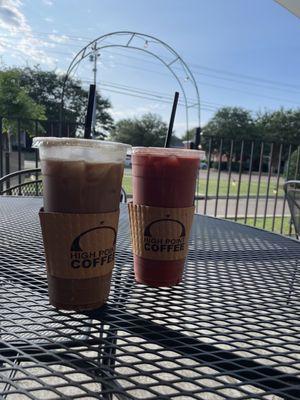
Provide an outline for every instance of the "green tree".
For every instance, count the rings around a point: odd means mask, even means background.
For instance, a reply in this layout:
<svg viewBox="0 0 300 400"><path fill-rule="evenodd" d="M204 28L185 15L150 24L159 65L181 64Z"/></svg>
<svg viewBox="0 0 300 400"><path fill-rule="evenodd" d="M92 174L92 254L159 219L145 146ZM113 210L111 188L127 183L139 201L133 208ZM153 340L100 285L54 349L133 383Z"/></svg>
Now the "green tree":
<svg viewBox="0 0 300 400"><path fill-rule="evenodd" d="M183 140L181 141L193 141L195 137L195 132L196 128L192 128L188 130L187 130L184 134L181 139Z"/></svg>
<svg viewBox="0 0 300 400"><path fill-rule="evenodd" d="M209 144L211 139L211 152L218 157L220 149L220 138L223 138L222 147L222 154L229 156L231 149L231 140L233 140L233 154L232 152L233 161L239 161L241 153L241 144L242 140L254 140L257 136L257 132L255 122L250 112L250 111L237 107L223 107L217 111L210 121L205 125L202 131L201 146L207 152L209 148ZM244 145L243 161L247 164L250 155L247 149L247 145ZM257 150L254 155L254 161L257 157Z"/></svg>
<svg viewBox="0 0 300 400"><path fill-rule="evenodd" d="M256 122L257 128L260 133L263 140L273 143L273 152L271 165L273 170L277 168L279 160L280 146L282 150L282 161L286 161L288 156L289 148L288 144L294 144L298 145L300 142L300 109L293 110L291 109L286 110L282 109L270 112L259 113ZM270 150L270 144L269 147L269 152Z"/></svg>
<svg viewBox="0 0 300 400"><path fill-rule="evenodd" d="M257 137L257 133L255 123L250 111L237 107L223 107L217 111L210 121L203 128L202 134L205 139L203 145L207 146L208 142L207 137L221 137L225 139L227 143L224 143L224 152L228 152L230 147L229 140L237 140L237 141L254 139ZM213 142L216 143L216 150L218 149L219 141Z"/></svg>
<svg viewBox="0 0 300 400"><path fill-rule="evenodd" d="M130 118L121 120L117 122L114 130L111 134L111 139L125 143L135 146L143 146L162 147L164 144L167 131L167 124L156 114L149 113L144 115L140 118Z"/></svg>
<svg viewBox="0 0 300 400"><path fill-rule="evenodd" d="M259 113L256 120L257 127L264 139L270 141L279 143L282 142L294 143L298 144L300 141L300 109L295 110L291 109L286 110L282 109L270 112Z"/></svg>
<svg viewBox="0 0 300 400"><path fill-rule="evenodd" d="M14 133L16 132L17 120L18 118L22 119L22 129L30 129L33 125L33 123L29 121L24 121L24 119L38 119L42 120L46 118L45 113L45 107L33 99L31 97L26 88L21 86L21 76L19 70L5 70L0 72L0 115L4 117L4 132Z"/></svg>
<svg viewBox="0 0 300 400"><path fill-rule="evenodd" d="M19 118L38 118L44 115L44 107L36 103L29 95L25 88L21 87L20 80L20 75L18 71L10 70L5 71L0 71L0 96L1 94L0 111L1 115L9 116L13 116Z"/></svg>
<svg viewBox="0 0 300 400"><path fill-rule="evenodd" d="M46 117L50 120L59 120L60 116L61 98L63 83L65 76L52 71L42 71L37 67L33 69L27 68L20 70L21 76L21 85L25 88L32 99L38 102L45 107ZM73 78L69 78L66 83L64 99L64 120L75 124L79 122L84 122L88 99L88 90L83 87L81 81ZM111 105L109 101L101 96L97 93L96 100L96 133L105 135L113 129L113 120L109 112Z"/></svg>
<svg viewBox="0 0 300 400"><path fill-rule="evenodd" d="M182 139L178 137L173 133L171 137L170 146L171 147L176 147L180 148L183 147L183 143Z"/></svg>

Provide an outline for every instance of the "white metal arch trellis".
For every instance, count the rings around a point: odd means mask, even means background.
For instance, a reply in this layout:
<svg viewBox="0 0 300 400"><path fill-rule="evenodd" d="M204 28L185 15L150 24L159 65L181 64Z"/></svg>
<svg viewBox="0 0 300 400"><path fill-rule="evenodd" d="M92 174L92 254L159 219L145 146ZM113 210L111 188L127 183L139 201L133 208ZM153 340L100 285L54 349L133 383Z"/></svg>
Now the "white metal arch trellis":
<svg viewBox="0 0 300 400"><path fill-rule="evenodd" d="M196 81L190 69L177 52L170 46L168 44L153 36L136 32L126 31L116 31L98 37L82 48L73 58L67 70L63 84L61 102L61 121L63 120L64 98L66 84L68 79L82 60L91 55L104 49L117 47L122 48L128 48L146 53L158 60L166 67L177 82L182 93L185 107L186 125L186 130L189 131L189 110L196 107L197 111L197 119L199 129L200 127L200 96ZM188 80L190 81L193 86L195 94L195 102L189 105L183 80ZM149 44L151 44L151 48L153 48L157 45L167 51L168 58L171 55L171 60L154 51L149 50ZM182 71L184 74L184 79L177 73L176 65L181 67ZM116 43L108 42L109 39L116 39L120 41Z"/></svg>

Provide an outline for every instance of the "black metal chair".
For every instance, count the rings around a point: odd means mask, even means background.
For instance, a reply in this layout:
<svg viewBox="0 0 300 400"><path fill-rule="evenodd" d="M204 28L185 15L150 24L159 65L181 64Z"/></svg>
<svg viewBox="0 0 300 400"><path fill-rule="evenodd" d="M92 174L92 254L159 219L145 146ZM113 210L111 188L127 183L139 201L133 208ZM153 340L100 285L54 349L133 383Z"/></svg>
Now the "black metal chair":
<svg viewBox="0 0 300 400"><path fill-rule="evenodd" d="M38 167L34 169L29 169L17 171L4 176L0 180L0 195L23 196L43 196L43 186L41 176L41 171Z"/></svg>
<svg viewBox="0 0 300 400"><path fill-rule="evenodd" d="M39 167L35 169L29 169L17 171L0 178L0 195L23 196L43 196L43 186L41 170ZM121 192L120 203L127 203L127 195L124 189L121 187Z"/></svg>
<svg viewBox="0 0 300 400"><path fill-rule="evenodd" d="M296 180L286 181L283 187L288 205L290 210L292 223L293 223L297 239L300 240L300 181ZM295 264L294 270L289 290L288 299L287 303L289 303L292 294L297 272L298 272L298 259Z"/></svg>
<svg viewBox="0 0 300 400"><path fill-rule="evenodd" d="M300 236L300 181L296 180L286 181L283 187L290 211L291 215L292 222L294 226L297 238L298 240Z"/></svg>

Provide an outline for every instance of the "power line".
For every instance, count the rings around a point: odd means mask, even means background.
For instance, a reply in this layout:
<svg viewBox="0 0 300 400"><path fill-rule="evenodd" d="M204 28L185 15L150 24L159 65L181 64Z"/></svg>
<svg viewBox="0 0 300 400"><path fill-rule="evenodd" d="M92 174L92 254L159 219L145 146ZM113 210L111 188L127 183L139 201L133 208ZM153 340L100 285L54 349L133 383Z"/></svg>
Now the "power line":
<svg viewBox="0 0 300 400"><path fill-rule="evenodd" d="M284 83L278 81L274 81L266 79L238 73L234 73L229 71L217 69L192 63L189 64L197 69L202 69L213 72L219 74L223 74L248 80L261 82L266 83L269 85L281 87L283 86L293 90L295 89L295 87L300 89L300 86L292 84ZM107 49L102 49L102 51L106 51L110 53L145 62L157 65L157 63L151 60L147 59L143 57L136 57L126 54L119 53L115 51ZM60 43L53 40L48 36L55 35L60 35L55 33L37 32L30 33L34 36L45 36L49 39L51 43L54 43L58 46L70 46L70 43ZM206 74L202 72L196 72L194 73L220 79L228 80L234 82L245 84L251 84L249 83L234 79L225 78L216 76L217 75ZM76 40L82 42L84 38L89 41L93 40L92 38L73 35L60 34L72 40ZM276 89L263 85L261 86L272 90ZM7 38L7 36L1 36ZM72 46L78 46L75 44Z"/></svg>
<svg viewBox="0 0 300 400"><path fill-rule="evenodd" d="M300 86L292 84L276 81L266 79L249 75L238 73L234 73L230 71L218 69L213 68L193 63L189 63L189 65L197 69L202 69L214 72L219 74L223 74L241 78L248 80L254 81L258 81L272 85L279 86L284 86L293 89L296 87L300 89ZM78 41L82 42L84 38L88 41L94 40L94 38L88 37L80 36L65 34L61 34L69 39ZM119 53L106 49L108 51L115 54L121 55L125 57L147 62L149 63L156 64L156 63L150 60L143 57L137 57L126 55ZM32 32L33 35L37 35L49 37L49 35L57 35L56 33L38 32ZM58 43L54 41L57 45L62 46L70 46L66 43ZM207 75L207 76L215 77L211 75Z"/></svg>
<svg viewBox="0 0 300 400"><path fill-rule="evenodd" d="M234 73L230 71L222 70L196 64L189 64L192 66L197 69L203 69L221 74L240 77L246 79L255 81L259 81L265 83L266 83L277 86L285 86L290 88L293 89L296 87L300 89L300 86L298 85L276 81L266 79L249 75L247 75L239 73Z"/></svg>
<svg viewBox="0 0 300 400"><path fill-rule="evenodd" d="M153 96L156 100L157 99L165 97L164 101L168 95L167 100L170 100L171 98L169 95L158 92L154 93L152 90L152 92L138 88L135 88L124 85L120 85L103 83L103 86L110 86L120 88L125 90L130 89L136 93L140 92L145 95L149 95L152 97L148 98L144 97L146 96L142 97L148 99L153 99ZM191 104L187 106L192 107L192 103L193 104L197 103L195 99L189 99ZM82 82L91 83L93 81L89 80L80 79ZM215 103L207 103L208 108L210 105L210 107ZM21 51L16 49L16 51L21 52ZM182 105L186 105L183 103L182 101ZM206 102L202 102L203 104ZM124 94L126 93L121 93Z"/></svg>
<svg viewBox="0 0 300 400"><path fill-rule="evenodd" d="M237 89L232 87L228 87L214 84L201 81L197 81L197 83L202 85L209 86L230 91L233 91L257 97L270 99L270 100L288 103L293 104L300 106L299 103L288 99L279 98L262 94L255 93L247 91L243 89ZM157 74L166 76L170 76L169 74L159 71L149 70L151 69L146 68L138 67L134 65L130 65L125 63L122 63L118 62L118 65L121 66L142 71L149 72ZM16 51L20 51L16 49Z"/></svg>
<svg viewBox="0 0 300 400"><path fill-rule="evenodd" d="M148 94L150 95L168 99L168 100L172 101L173 97L170 94L146 89L139 88L122 84L118 84L114 82L104 81L100 81L100 85L102 85L110 87L114 87L118 89L122 89L126 90L128 89L132 91L136 91L137 93ZM214 106L224 106L224 104L203 101L200 103ZM191 98L186 99L190 102L189 106L191 106L195 104L196 100ZM90 83L90 82L89 78L83 78L86 82ZM182 100L182 104L184 105L185 104Z"/></svg>
<svg viewBox="0 0 300 400"><path fill-rule="evenodd" d="M300 93L300 86L289 84L272 81L260 78L251 78L250 76L228 72L223 73L228 75L240 77L246 79L252 79L252 81L261 81L270 85L275 86L277 85L279 90L283 90L290 93L295 94ZM117 52L108 48L100 50L102 51L139 61L143 61L147 63L150 63L154 65L158 65L158 63L147 59L143 57L134 57L134 56ZM216 79L220 79L243 84L253 86L253 82L246 82L236 79L229 78L225 77L222 77L210 74L201 72L195 72L194 70L194 75L197 75L211 77ZM256 83L255 86L266 88L269 90L277 90L277 87L271 87L261 84ZM174 69L183 72L183 69L175 66ZM212 71L221 74L220 70L218 70L211 68ZM198 66L197 69L203 68L209 70L209 67L204 67ZM282 88L279 86L286 86L289 88ZM295 88L299 88L299 90L295 90ZM189 65L195 65L194 63Z"/></svg>
<svg viewBox="0 0 300 400"><path fill-rule="evenodd" d="M275 81L245 74L238 73L234 73L231 71L224 70L222 69L218 69L201 65L194 63L189 63L189 65L197 69L203 69L217 73L226 75L235 76L246 79L264 82L265 83L273 84L279 86L285 86L289 87L293 89L296 86L293 84L283 82ZM49 35L61 35L66 37L69 39L78 41L83 42L81 41L86 40L89 42L94 40L95 38L80 35L80 36L76 35L64 34L55 33L51 32L42 32L36 31L30 33L33 35L39 35L43 37L45 36L49 38ZM151 63L153 63L152 61L141 57L141 60ZM69 46L65 43L56 43L59 45L64 45ZM130 58L134 58L137 59L137 57L130 56ZM298 85L296 87L300 88Z"/></svg>
<svg viewBox="0 0 300 400"><path fill-rule="evenodd" d="M268 99L277 101L286 102L300 106L300 104L297 102L287 99L279 98L262 94L255 93L251 92L241 89L237 89L235 88L218 85L213 84L201 81L197 81L198 84L214 87L226 90L239 92L242 93L257 97L267 98ZM147 72L151 72L166 75L168 74L160 72L159 71L155 71L144 68L133 66L119 62L118 65L119 65L135 69L142 70Z"/></svg>
<svg viewBox="0 0 300 400"><path fill-rule="evenodd" d="M201 72L195 72L195 75L202 76L206 76L210 78L232 82L253 87L253 86L270 90L275 91L279 91L277 90L283 91L287 93L293 94L295 95L300 94L300 90L295 89L297 90L287 89L286 88L280 89L275 87L271 87L260 83L252 82L246 82L239 80L231 78L228 78L220 76L205 73Z"/></svg>
<svg viewBox="0 0 300 400"><path fill-rule="evenodd" d="M261 94L249 92L242 89L238 89L230 87L230 88L205 82L199 82L203 85L214 87L227 90L234 91L247 94L253 96L266 98L271 100L287 102L293 104L299 105L297 102L289 100ZM122 63L117 64L120 65L131 68L142 70L149 72L156 73L163 75L169 75L169 74L161 72L135 66ZM53 53L66 55L69 54L65 52L61 52L54 50L48 50L48 52ZM245 75L239 74L235 74L228 72L223 72L232 75L240 75L249 79L252 77ZM121 55L130 58L139 59L135 57L118 53L118 55ZM206 74L206 76L210 76L218 79L222 79L224 78L208 75L210 74ZM209 69L208 67L197 66L197 64L193 64L198 68L204 68ZM274 81L263 80L271 84L275 83ZM238 83L247 84L240 81L230 80ZM117 54L117 53L109 50L105 49L107 51ZM292 85L278 83L281 85L285 85L292 86ZM52 33L42 33L45 35L48 35ZM218 71L222 70L216 70L211 67L211 70ZM70 38L73 37L69 35L64 35ZM195 73L199 75L204 75L199 73ZM144 57L142 60L147 61ZM275 88L267 88L273 90ZM74 54L69 53L70 56ZM260 78L256 78L258 79L264 81ZM77 36L73 36L74 39ZM61 43L56 45L62 45ZM148 59L147 62L151 62Z"/></svg>
<svg viewBox="0 0 300 400"><path fill-rule="evenodd" d="M209 83L201 81L197 81L202 85L203 85L224 89L226 90L238 92L250 95L251 96L266 98L275 101L273 100L278 101L285 102L297 105L299 107L300 107L300 103L286 99L278 98L266 95L250 92L243 90L232 88L222 86Z"/></svg>
<svg viewBox="0 0 300 400"><path fill-rule="evenodd" d="M141 98L149 100L153 100L165 103L172 104L171 98L167 96L159 95L159 96L150 92L144 92L140 88L138 92L135 88L132 89L126 88L122 85L115 85L117 84L111 85L103 82L97 86L101 88L101 90L105 90L113 93L117 93L125 95L128 95L132 97ZM207 103L203 102L201 108L212 111L216 111L217 108ZM93 81L84 79L82 82L90 84ZM185 103L179 102L179 106L185 106Z"/></svg>
<svg viewBox="0 0 300 400"><path fill-rule="evenodd" d="M297 105L298 106L300 106L299 103L288 99L279 98L271 96L255 93L251 92L241 89L237 89L232 87L228 87L214 84L201 81L196 81L202 85L209 86L230 91L233 91L246 94L252 96L270 99L270 100L284 102ZM138 67L133 65L126 64L118 62L118 65L130 68L139 70L158 74L167 76L171 76L168 74L163 72L151 70L147 68ZM17 49L14 50L23 54L23 52ZM58 52L56 51L52 51L56 53ZM65 53L61 53L65 55L67 54Z"/></svg>
<svg viewBox="0 0 300 400"><path fill-rule="evenodd" d="M270 90L277 90L287 92L295 95L300 94L300 90L294 89L299 86L288 85L293 89L271 87L263 84L256 83L250 82L246 82L236 79L214 75L206 73L200 72L194 72L194 75L202 76L206 76L215 79L228 81L237 83L250 86L255 86L264 88ZM128 58L134 59L139 61L143 60L146 62L156 65L158 65L158 64L149 60L144 59L146 58L140 59L131 55L127 55L113 51L109 49L104 49L100 51L103 51ZM265 80L269 85L271 85L269 84L275 85L275 83L270 83L273 81L269 81ZM178 68L174 67L177 71L179 71L183 72L183 69ZM156 71L150 70L152 71L150 72L158 72ZM277 85L286 85L284 84L280 84L280 83ZM239 76L238 73L237 76ZM233 75L235 74L230 74ZM300 85L299 88L300 89Z"/></svg>
<svg viewBox="0 0 300 400"><path fill-rule="evenodd" d="M102 87L102 90L110 92L124 95L132 97L145 99L149 100L153 100L154 99L145 96L134 94L128 92L124 92L112 89L107 89L109 88ZM203 110L214 112L216 110L205 106L204 106L199 107ZM168 104L172 104L172 102L160 99L157 99L156 101ZM184 106L181 104L179 104L179 106Z"/></svg>

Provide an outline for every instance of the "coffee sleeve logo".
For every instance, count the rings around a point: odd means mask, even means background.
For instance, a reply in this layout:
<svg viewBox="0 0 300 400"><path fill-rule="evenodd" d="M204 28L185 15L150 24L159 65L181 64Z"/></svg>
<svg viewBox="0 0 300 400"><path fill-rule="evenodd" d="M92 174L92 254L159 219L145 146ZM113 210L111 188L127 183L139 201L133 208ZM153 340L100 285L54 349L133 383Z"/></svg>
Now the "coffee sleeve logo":
<svg viewBox="0 0 300 400"><path fill-rule="evenodd" d="M101 221L100 226L89 229L83 232L74 239L71 245L70 252L70 264L72 268L77 269L81 268L86 269L91 269L98 268L104 265L114 262L116 241L117 235L116 229L110 226L103 225L104 221ZM96 251L94 243L97 243L98 247Z"/></svg>
<svg viewBox="0 0 300 400"><path fill-rule="evenodd" d="M171 219L170 215L166 215L167 218L158 219L153 221L146 226L144 232L144 250L147 252L170 253L181 252L185 250L186 242L186 229L184 225L181 221L175 219Z"/></svg>

